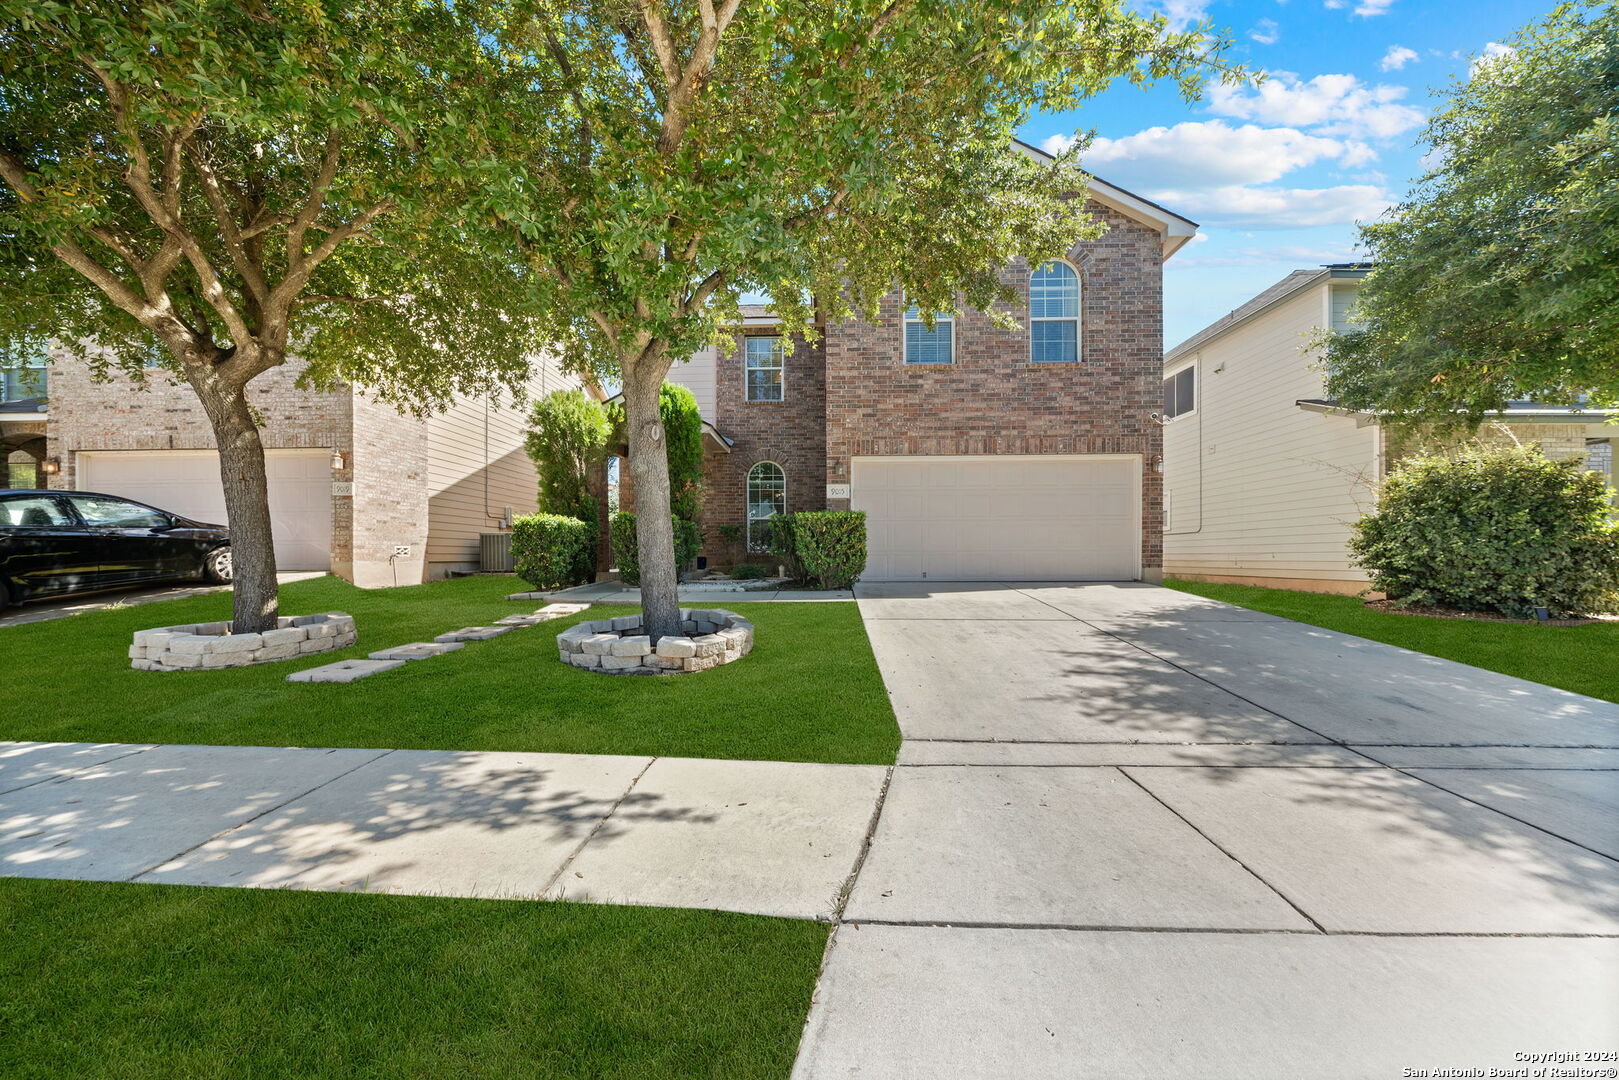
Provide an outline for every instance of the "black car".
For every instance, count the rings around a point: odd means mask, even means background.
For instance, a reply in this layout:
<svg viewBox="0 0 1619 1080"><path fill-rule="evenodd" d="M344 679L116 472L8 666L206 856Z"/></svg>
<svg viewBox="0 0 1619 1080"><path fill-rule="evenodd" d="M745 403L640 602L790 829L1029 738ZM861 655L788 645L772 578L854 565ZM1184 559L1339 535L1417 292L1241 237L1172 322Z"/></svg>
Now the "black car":
<svg viewBox="0 0 1619 1080"><path fill-rule="evenodd" d="M198 522L120 497L88 492L33 490L0 490L0 609L10 603L68 593L117 588L164 580L200 577L219 584L230 581L233 573L227 527Z"/></svg>

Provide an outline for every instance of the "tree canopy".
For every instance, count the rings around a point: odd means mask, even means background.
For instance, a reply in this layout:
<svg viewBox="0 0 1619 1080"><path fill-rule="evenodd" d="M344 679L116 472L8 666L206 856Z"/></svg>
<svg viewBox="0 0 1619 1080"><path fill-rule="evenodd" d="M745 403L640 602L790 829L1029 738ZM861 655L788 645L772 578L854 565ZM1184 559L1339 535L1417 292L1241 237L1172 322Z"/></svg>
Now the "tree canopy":
<svg viewBox="0 0 1619 1080"><path fill-rule="evenodd" d="M1362 241L1375 267L1360 289L1355 328L1328 338L1328 393L1347 407L1382 410L1395 419L1474 423L1511 400L1531 398L1550 404L1619 404L1619 6L1586 0L1565 4L1509 41L1512 52L1475 61L1471 74L1455 83L1425 132L1431 166L1409 197L1384 220L1362 227Z"/></svg>
<svg viewBox="0 0 1619 1080"><path fill-rule="evenodd" d="M786 334L814 332L815 317L874 316L880 298L898 286L927 312L993 308L1010 298L997 272L1014 259L1041 262L1102 231L1086 214L1078 147L1052 164L1014 150L1014 135L1033 110L1066 111L1115 82L1175 81L1191 96L1221 67L1221 43L1136 13L1117 0L702 0L489 0L472 11L516 86L558 97L548 109L515 106L489 154L501 164L479 206L511 227L536 274L538 302L567 326L567 357L624 386L631 467L638 498L643 601L651 634L676 624L675 583L658 395L670 362L712 342L728 348L743 294L769 294Z"/></svg>
<svg viewBox="0 0 1619 1080"><path fill-rule="evenodd" d="M489 217L465 213L467 186L482 183L481 131L503 91L497 66L459 5L412 0L71 0L0 0L0 338L47 341L99 369L122 368L140 380L154 355L195 390L218 439L235 560L237 629L275 625L275 582L261 443L245 386L296 352L315 385L358 380L375 393L418 407L500 380L519 380L535 345L554 336L538 321L543 309L511 302L527 293L528 268Z"/></svg>

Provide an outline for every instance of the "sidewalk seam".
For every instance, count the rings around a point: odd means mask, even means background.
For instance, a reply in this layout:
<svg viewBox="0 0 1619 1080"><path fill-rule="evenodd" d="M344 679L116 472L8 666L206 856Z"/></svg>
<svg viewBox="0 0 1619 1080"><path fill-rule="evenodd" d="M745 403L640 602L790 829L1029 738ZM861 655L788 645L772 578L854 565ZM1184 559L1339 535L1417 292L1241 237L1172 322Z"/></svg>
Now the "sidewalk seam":
<svg viewBox="0 0 1619 1080"><path fill-rule="evenodd" d="M397 751L389 748L341 773L334 775L310 788L292 796L230 826L185 849L161 860L123 880L133 882L166 864L182 857L215 840L220 838L321 789L328 785ZM327 748L327 753L340 748Z"/></svg>
<svg viewBox="0 0 1619 1080"><path fill-rule="evenodd" d="M552 875L545 882L536 896L544 897L556 884L578 856L618 810L633 791L641 779L661 757L651 756L608 810L567 856Z"/></svg>

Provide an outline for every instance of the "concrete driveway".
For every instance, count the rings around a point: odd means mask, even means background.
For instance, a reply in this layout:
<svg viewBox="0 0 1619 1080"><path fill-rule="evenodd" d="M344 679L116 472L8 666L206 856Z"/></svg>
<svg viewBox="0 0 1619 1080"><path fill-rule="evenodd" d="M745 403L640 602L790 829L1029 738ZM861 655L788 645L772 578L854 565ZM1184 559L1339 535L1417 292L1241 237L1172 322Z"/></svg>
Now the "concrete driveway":
<svg viewBox="0 0 1619 1080"><path fill-rule="evenodd" d="M19 625L52 620L95 612L230 590L231 586L202 583L166 582L152 585L51 598L0 609L0 627ZM326 576L325 571L278 572L277 579L279 585Z"/></svg>
<svg viewBox="0 0 1619 1080"><path fill-rule="evenodd" d="M801 1080L854 1077L1398 1077L1419 1069L1522 1068L1520 1054L1613 1048L1619 1035L1619 706L1149 585L862 585L856 592L905 740L867 853L841 917L794 1075Z"/></svg>

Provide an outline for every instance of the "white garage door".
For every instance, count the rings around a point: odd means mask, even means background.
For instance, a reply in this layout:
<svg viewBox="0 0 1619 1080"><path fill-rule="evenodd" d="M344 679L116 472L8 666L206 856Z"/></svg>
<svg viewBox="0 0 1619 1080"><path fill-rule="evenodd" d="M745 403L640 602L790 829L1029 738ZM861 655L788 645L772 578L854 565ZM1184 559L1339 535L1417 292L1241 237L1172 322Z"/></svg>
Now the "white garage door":
<svg viewBox="0 0 1619 1080"><path fill-rule="evenodd" d="M120 495L200 521L227 524L217 455L211 451L111 451L78 453L78 489ZM331 545L331 476L328 450L266 450L269 497L277 565L280 570L330 570Z"/></svg>
<svg viewBox="0 0 1619 1080"><path fill-rule="evenodd" d="M868 514L869 559L864 579L897 581L936 580L1130 580L1140 576L1140 458L1091 455L1077 456L888 457L853 459L851 506Z"/></svg>

